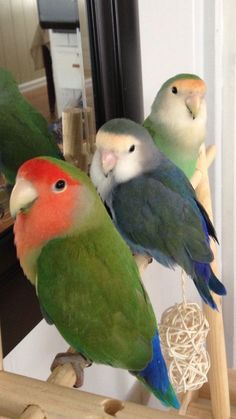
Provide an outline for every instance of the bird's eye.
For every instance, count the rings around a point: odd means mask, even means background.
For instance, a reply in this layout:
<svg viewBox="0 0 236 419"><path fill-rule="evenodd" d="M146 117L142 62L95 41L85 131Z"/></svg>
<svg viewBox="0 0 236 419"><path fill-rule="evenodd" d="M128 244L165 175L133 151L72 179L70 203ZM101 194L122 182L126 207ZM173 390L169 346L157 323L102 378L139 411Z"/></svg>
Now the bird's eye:
<svg viewBox="0 0 236 419"><path fill-rule="evenodd" d="M60 192L64 191L67 186L67 184L65 180L61 179L59 179L53 186L53 191L56 192Z"/></svg>
<svg viewBox="0 0 236 419"><path fill-rule="evenodd" d="M135 149L135 145L132 145L129 149L129 151L130 153L134 151Z"/></svg>
<svg viewBox="0 0 236 419"><path fill-rule="evenodd" d="M177 94L178 92L177 88L175 87L177 86L173 86L172 88L172 92L173 94Z"/></svg>

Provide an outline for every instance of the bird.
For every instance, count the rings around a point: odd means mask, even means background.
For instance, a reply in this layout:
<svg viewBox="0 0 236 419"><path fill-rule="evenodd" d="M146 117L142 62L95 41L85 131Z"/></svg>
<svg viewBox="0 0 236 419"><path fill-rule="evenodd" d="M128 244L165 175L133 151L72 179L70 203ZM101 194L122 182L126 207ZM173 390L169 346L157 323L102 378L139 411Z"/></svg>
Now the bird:
<svg viewBox="0 0 236 419"><path fill-rule="evenodd" d="M206 137L207 112L205 96L206 92L206 83L201 78L194 74L178 74L165 82L158 92L151 107L150 115L145 120L143 125L149 132L154 142L159 149L161 151L184 172L190 180L195 170L200 148Z"/></svg>
<svg viewBox="0 0 236 419"><path fill-rule="evenodd" d="M55 325L66 341L88 361L128 370L147 386L164 405L179 408L180 405L168 377L168 371L161 350L155 315L147 294L141 281L137 266L130 250L118 232L108 214L89 177L83 172L66 162L50 157L38 157L25 162L19 169L10 200L10 212L15 219L14 234L18 258L25 274L35 287L42 310L48 320Z"/></svg>
<svg viewBox="0 0 236 419"><path fill-rule="evenodd" d="M173 268L178 264L191 277L203 301L214 309L218 309L210 291L214 291L217 295L226 295L226 289L213 272L210 265L213 257L209 242L210 237L217 241L216 232L205 209L197 199L195 192L185 174L157 148L148 132L143 126L124 118L117 118L107 122L98 130L96 138L96 151L93 158L90 171L91 179L102 199L109 208L115 224L134 254L145 254L153 258L166 267Z"/></svg>
<svg viewBox="0 0 236 419"><path fill-rule="evenodd" d="M5 177L6 182L9 186L14 185L16 175L19 168L25 161L37 156L44 155L63 159L62 154L54 138L53 134L49 132L47 120L23 97L19 90L16 82L10 71L0 66L0 170Z"/></svg>

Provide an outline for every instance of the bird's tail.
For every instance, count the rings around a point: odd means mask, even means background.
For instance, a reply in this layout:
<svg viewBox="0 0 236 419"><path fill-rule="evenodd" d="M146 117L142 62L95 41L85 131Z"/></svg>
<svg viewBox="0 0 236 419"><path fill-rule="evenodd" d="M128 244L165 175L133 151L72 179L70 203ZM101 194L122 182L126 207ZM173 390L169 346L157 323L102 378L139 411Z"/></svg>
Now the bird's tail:
<svg viewBox="0 0 236 419"><path fill-rule="evenodd" d="M212 308L217 310L217 306L212 296L210 290L219 295L226 295L226 290L224 286L215 275L212 270L209 264L196 262L194 268L195 274L193 277L194 282L197 289L204 302Z"/></svg>
<svg viewBox="0 0 236 419"><path fill-rule="evenodd" d="M153 358L145 368L144 370L136 372L132 371L131 373L135 375L165 406L169 407L173 407L177 409L181 406L177 398L174 390L169 380L167 369L161 350L160 346L160 342L157 330L153 338Z"/></svg>

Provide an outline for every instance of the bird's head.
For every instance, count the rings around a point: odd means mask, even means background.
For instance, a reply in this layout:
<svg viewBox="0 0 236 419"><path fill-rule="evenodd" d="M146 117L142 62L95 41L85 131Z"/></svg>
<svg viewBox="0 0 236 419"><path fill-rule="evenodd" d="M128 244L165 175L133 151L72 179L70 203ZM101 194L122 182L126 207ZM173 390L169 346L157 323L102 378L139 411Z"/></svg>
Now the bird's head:
<svg viewBox="0 0 236 419"><path fill-rule="evenodd" d="M157 150L153 143L152 139L144 127L130 120L121 118L122 119L113 119L104 124L99 130L96 137L96 145L97 149L93 160L91 169L92 179L97 187L99 186L97 181L94 166L99 167L103 174L103 177L106 177L108 183L110 178L113 178L115 183L123 183L143 173L153 160L153 153L155 154Z"/></svg>
<svg viewBox="0 0 236 419"><path fill-rule="evenodd" d="M21 249L19 257L24 250L42 246L48 241L59 236L64 236L70 234L75 228L79 228L84 225L93 207L96 194L92 184L85 174L65 162L52 158L42 157L29 160L22 165L18 172L15 185L12 191L10 199L10 210L12 217L16 218L14 229L16 243Z"/></svg>
<svg viewBox="0 0 236 419"><path fill-rule="evenodd" d="M162 118L168 118L168 121L184 120L184 118L194 121L198 118L202 118L205 123L206 115L206 104L205 99L206 89L206 85L204 81L196 75L188 74L180 74L166 81L161 88L156 97L152 106L152 114Z"/></svg>

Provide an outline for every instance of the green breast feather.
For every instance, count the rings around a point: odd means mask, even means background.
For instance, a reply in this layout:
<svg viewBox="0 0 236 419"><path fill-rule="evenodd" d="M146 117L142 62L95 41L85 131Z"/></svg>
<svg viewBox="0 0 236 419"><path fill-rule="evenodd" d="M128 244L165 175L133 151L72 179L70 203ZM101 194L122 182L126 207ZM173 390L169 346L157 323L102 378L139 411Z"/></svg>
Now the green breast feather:
<svg viewBox="0 0 236 419"><path fill-rule="evenodd" d="M42 252L38 261L38 295L41 304L60 332L70 345L95 362L101 363L132 370L138 370L143 368L151 358L152 352L151 342L156 326L155 317L145 291L140 281L136 265L131 254L123 241L110 223L107 228L97 229L78 236L55 239L48 243Z"/></svg>

